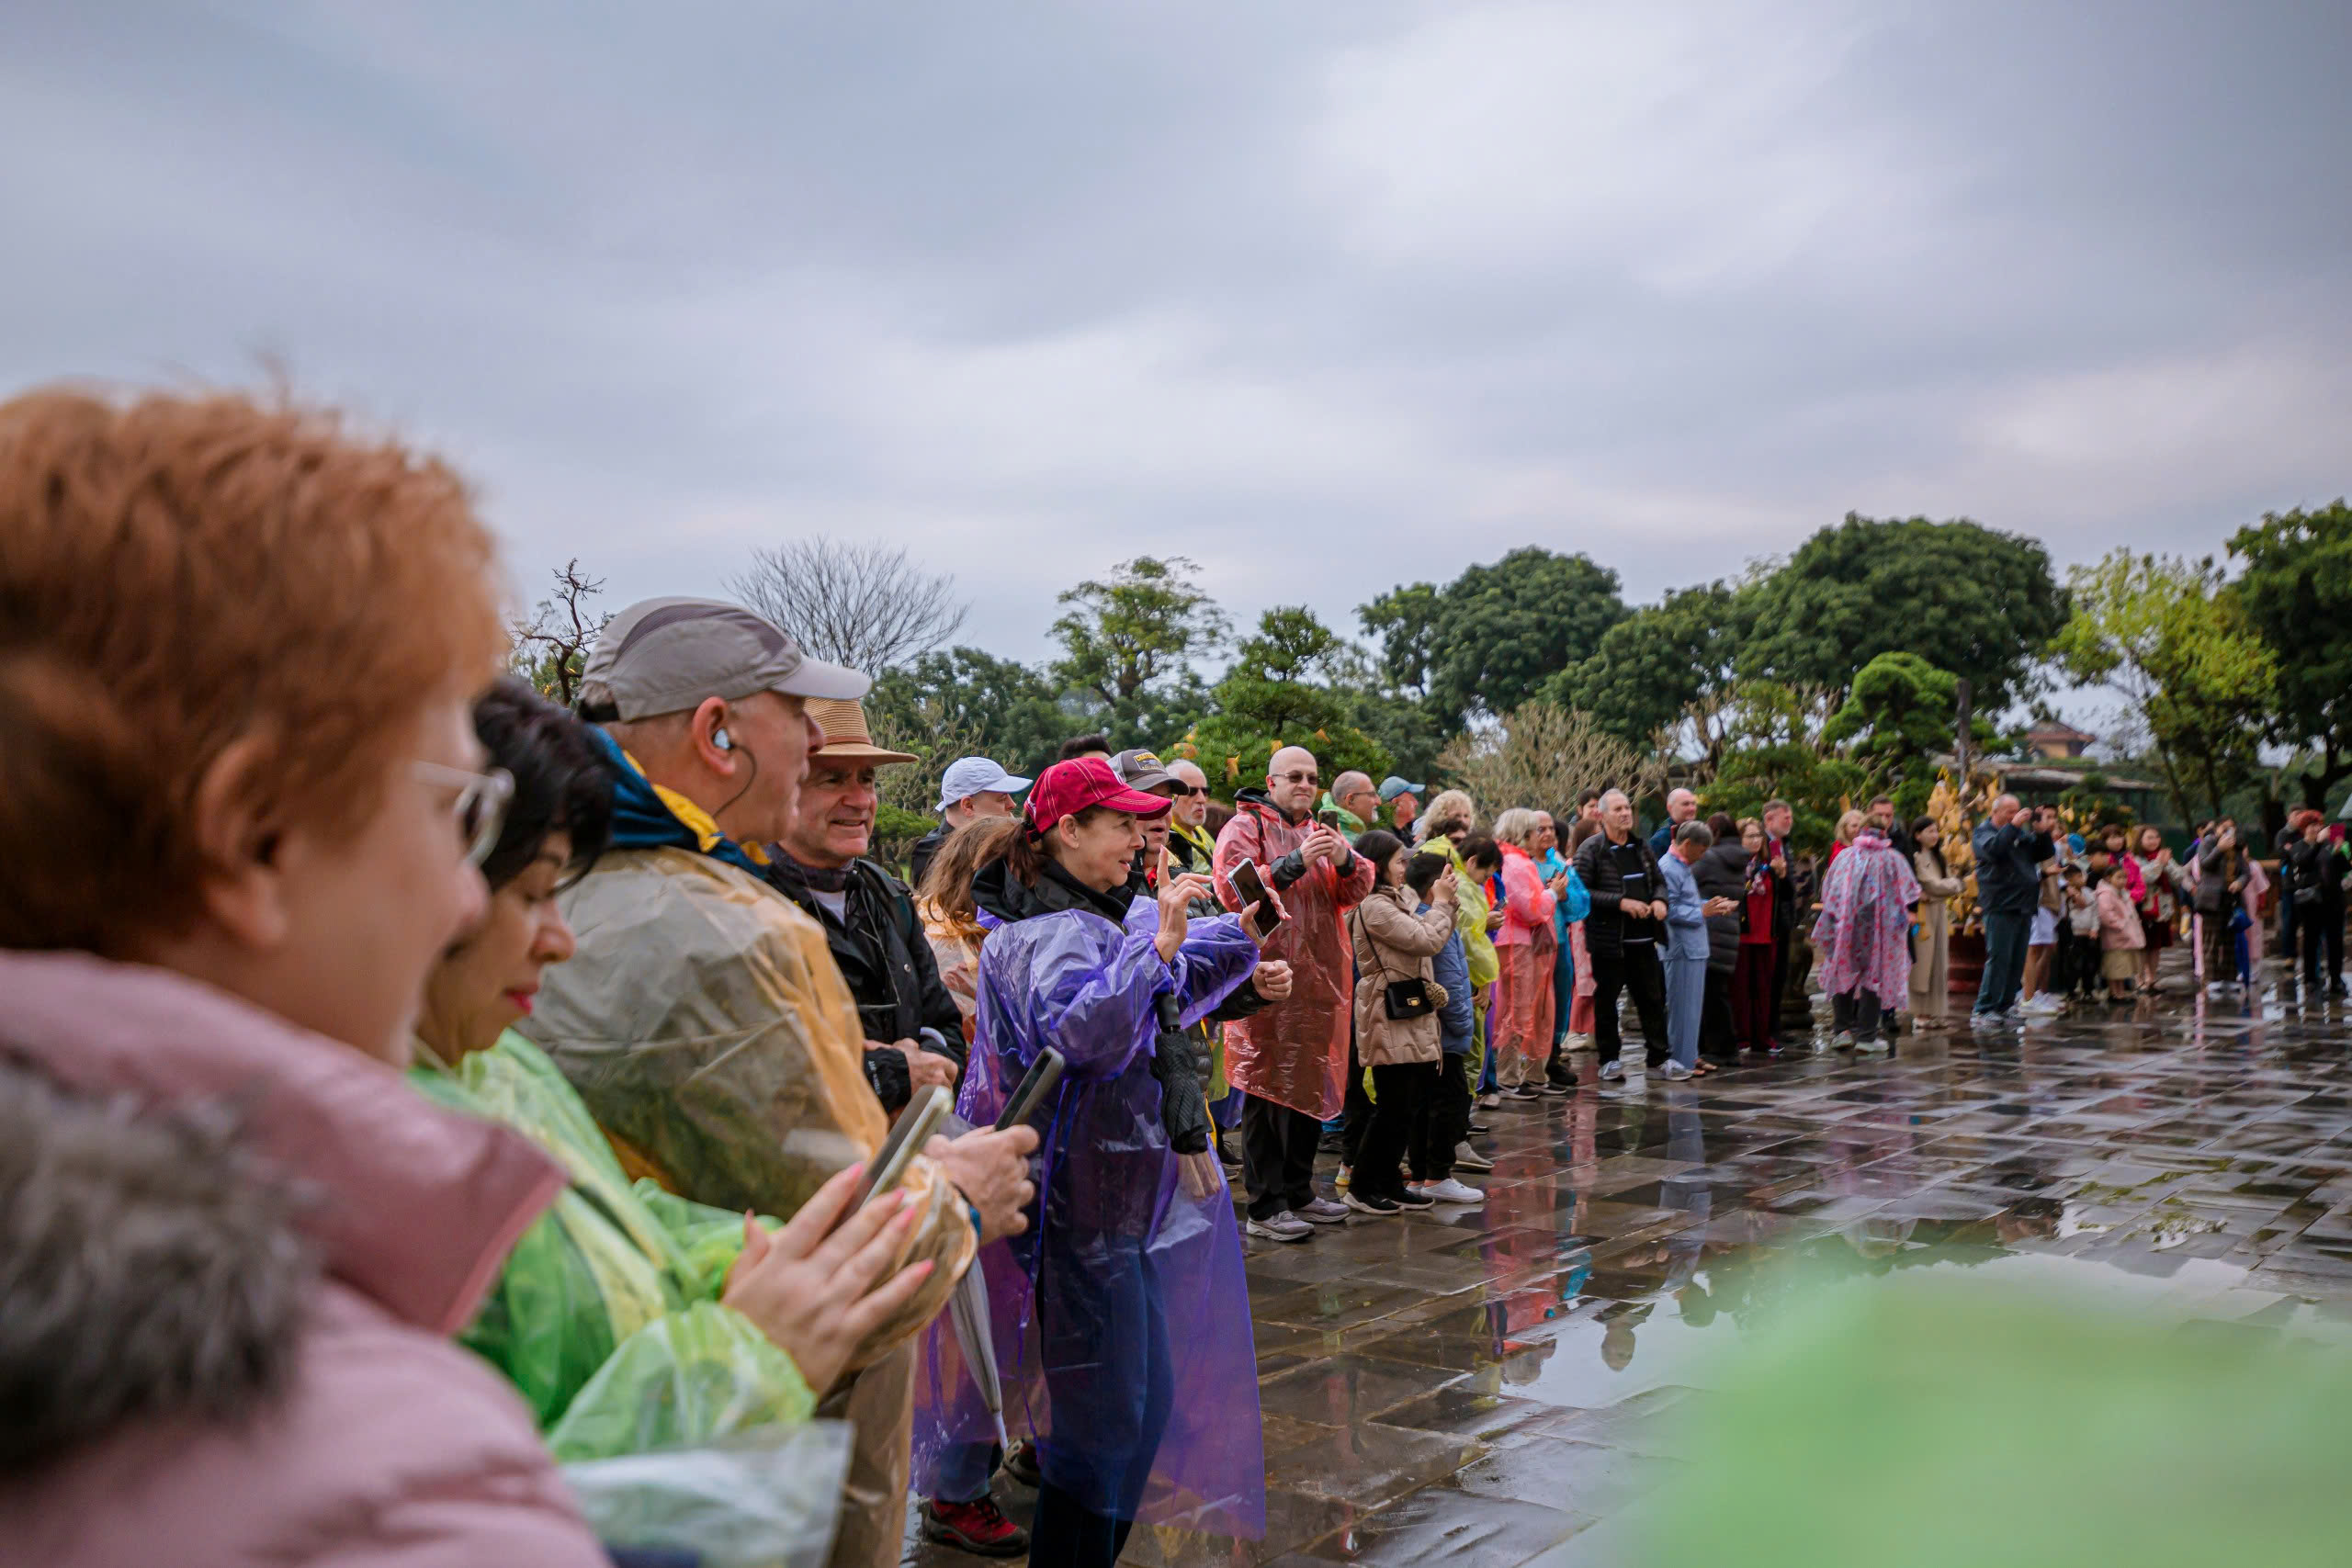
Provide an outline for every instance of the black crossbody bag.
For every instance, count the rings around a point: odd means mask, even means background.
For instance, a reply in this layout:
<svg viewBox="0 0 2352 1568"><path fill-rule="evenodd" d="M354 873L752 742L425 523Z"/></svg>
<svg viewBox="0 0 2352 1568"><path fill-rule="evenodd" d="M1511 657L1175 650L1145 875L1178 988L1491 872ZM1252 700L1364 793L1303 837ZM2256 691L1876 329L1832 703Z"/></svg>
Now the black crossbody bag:
<svg viewBox="0 0 2352 1568"><path fill-rule="evenodd" d="M1419 976L1402 980L1389 979L1385 962L1377 942L1366 931L1364 934L1365 944L1371 951L1385 984L1384 993L1385 1016L1393 1021L1411 1021L1430 1016L1437 1010L1438 1002L1430 994L1428 980ZM1362 929L1361 912L1352 917Z"/></svg>

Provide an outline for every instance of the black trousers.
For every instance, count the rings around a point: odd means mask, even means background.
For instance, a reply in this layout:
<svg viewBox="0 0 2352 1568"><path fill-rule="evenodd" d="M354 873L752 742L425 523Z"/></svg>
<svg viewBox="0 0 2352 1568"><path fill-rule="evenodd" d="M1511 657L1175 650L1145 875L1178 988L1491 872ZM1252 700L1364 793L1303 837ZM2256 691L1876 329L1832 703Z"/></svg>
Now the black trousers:
<svg viewBox="0 0 2352 1568"><path fill-rule="evenodd" d="M1622 1045L1618 1010L1621 993L1630 995L1641 1023L1648 1066L1657 1066L1668 1059L1668 1046L1664 976L1654 942L1639 942L1611 952L1595 951L1591 953L1595 980L1595 1040L1598 1061L1604 1064L1619 1060Z"/></svg>
<svg viewBox="0 0 2352 1568"><path fill-rule="evenodd" d="M1702 1056L1711 1061L1729 1062L1735 1059L1739 1048L1733 1020L1731 1001L1732 970L1710 964L1707 972L1701 1021L1699 1046Z"/></svg>
<svg viewBox="0 0 2352 1568"><path fill-rule="evenodd" d="M1363 1086L1363 1072L1358 1054L1351 1022L1341 1126L1342 1161L1351 1167L1355 1164L1374 1111L1374 1105Z"/></svg>
<svg viewBox="0 0 2352 1568"><path fill-rule="evenodd" d="M1784 922L1776 933L1772 946L1770 995L1764 1034L1771 1049L1779 1049L1789 986L1791 957L1791 941L1787 927ZM1776 907L1775 920L1781 920L1781 911Z"/></svg>
<svg viewBox="0 0 2352 1568"><path fill-rule="evenodd" d="M2316 908L2301 911L2297 917L2302 944L2301 957L2305 983L2316 987L2320 982L2324 949L2329 985L2340 984L2343 976L2344 911L2341 906L2331 908L2324 905Z"/></svg>
<svg viewBox="0 0 2352 1568"><path fill-rule="evenodd" d="M1321 1123L1314 1118L1258 1096L1245 1096L1242 1115L1245 1190L1250 1196L1249 1215L1263 1221L1277 1213L1305 1206L1316 1197L1312 1179Z"/></svg>
<svg viewBox="0 0 2352 1568"><path fill-rule="evenodd" d="M1353 1171L1351 1191L1360 1196L1399 1197L1404 1185L1398 1173L1409 1147L1416 1122L1426 1122L1429 1106L1437 1090L1436 1077L1442 1068L1440 1063L1408 1063L1372 1067L1375 1100Z"/></svg>
<svg viewBox="0 0 2352 1568"><path fill-rule="evenodd" d="M1442 1181L1453 1177L1457 1147L1467 1137L1474 1104L1464 1055L1443 1055L1433 1091L1425 1099L1422 1113L1417 1117L1409 1133L1407 1156L1416 1181Z"/></svg>

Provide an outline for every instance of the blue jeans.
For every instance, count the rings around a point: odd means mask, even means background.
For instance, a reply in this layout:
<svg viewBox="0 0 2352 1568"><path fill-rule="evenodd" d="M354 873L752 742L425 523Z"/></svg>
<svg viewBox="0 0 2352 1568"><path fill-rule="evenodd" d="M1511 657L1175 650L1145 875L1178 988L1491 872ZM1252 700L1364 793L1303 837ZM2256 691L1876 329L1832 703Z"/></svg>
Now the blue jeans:
<svg viewBox="0 0 2352 1568"><path fill-rule="evenodd" d="M2000 913L1987 911L1984 917L1986 956L1973 1010L1977 1014L2004 1013L2016 1005L2020 987L2032 918L2031 912Z"/></svg>
<svg viewBox="0 0 2352 1568"><path fill-rule="evenodd" d="M1574 996L1575 976L1572 948L1565 932L1559 941L1554 976L1554 986L1555 1008L1555 1041L1564 1040L1569 1031L1569 1017Z"/></svg>
<svg viewBox="0 0 2352 1568"><path fill-rule="evenodd" d="M993 1440L948 1444L941 1452L933 1491L935 1500L967 1504L989 1495L998 1457Z"/></svg>

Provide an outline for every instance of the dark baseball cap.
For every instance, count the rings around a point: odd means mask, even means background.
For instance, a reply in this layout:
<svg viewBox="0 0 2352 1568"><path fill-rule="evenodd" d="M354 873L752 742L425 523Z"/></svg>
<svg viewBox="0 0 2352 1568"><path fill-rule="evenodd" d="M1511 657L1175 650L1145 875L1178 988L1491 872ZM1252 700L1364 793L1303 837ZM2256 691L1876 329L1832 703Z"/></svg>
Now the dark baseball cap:
<svg viewBox="0 0 2352 1568"><path fill-rule="evenodd" d="M1111 764L1124 784L1136 791L1148 792L1155 788L1174 784L1176 779L1155 753L1147 749L1138 748L1121 751L1110 759Z"/></svg>
<svg viewBox="0 0 2352 1568"><path fill-rule="evenodd" d="M631 721L689 709L712 696L734 701L766 690L808 698L855 700L872 686L870 676L806 657L789 634L741 605L698 598L673 597L640 601L621 611L604 630L586 661L578 705L582 716L593 722Z"/></svg>

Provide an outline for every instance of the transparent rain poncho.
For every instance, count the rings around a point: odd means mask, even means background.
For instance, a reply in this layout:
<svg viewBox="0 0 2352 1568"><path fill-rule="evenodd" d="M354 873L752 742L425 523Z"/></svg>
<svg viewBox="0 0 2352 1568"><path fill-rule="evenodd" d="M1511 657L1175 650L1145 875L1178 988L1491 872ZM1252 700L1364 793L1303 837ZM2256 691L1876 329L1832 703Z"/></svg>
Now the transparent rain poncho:
<svg viewBox="0 0 2352 1568"><path fill-rule="evenodd" d="M1066 1077L1037 1117L1041 1196L1028 1233L980 1249L1009 1427L1037 1437L1044 1475L1095 1513L1246 1537L1263 1533L1264 1472L1250 1318L1230 1194L1218 1178L1203 1196L1187 1192L1163 1122L1162 1090L1152 1060L1163 1035L1158 998L1172 995L1182 1028L1208 1014L1251 973L1261 955L1233 917L1196 919L1171 965L1152 946L1158 914L1151 900L1136 898L1122 927L1092 908L1038 908L1007 923L982 900L983 918L995 923L981 950L977 1038L957 1109L975 1124L991 1123L1030 1063L1049 1044L1069 1058ZM944 1445L992 1442L995 1427L963 1366L955 1336L942 1324L930 1332L918 1378L916 1482L927 1494Z"/></svg>
<svg viewBox="0 0 2352 1568"><path fill-rule="evenodd" d="M1328 860L1277 894L1290 918L1266 947L1264 957L1289 961L1293 970L1293 991L1285 1000L1224 1026L1226 1069L1234 1087L1323 1121L1337 1115L1343 1104L1352 992L1352 967L1341 917L1373 887L1374 869L1362 856L1351 856L1344 876ZM1277 863L1302 845L1317 825L1312 818L1295 825L1269 807L1246 800L1219 836L1214 864L1218 895L1229 908L1240 906L1228 876L1237 862L1253 859L1271 886Z"/></svg>

